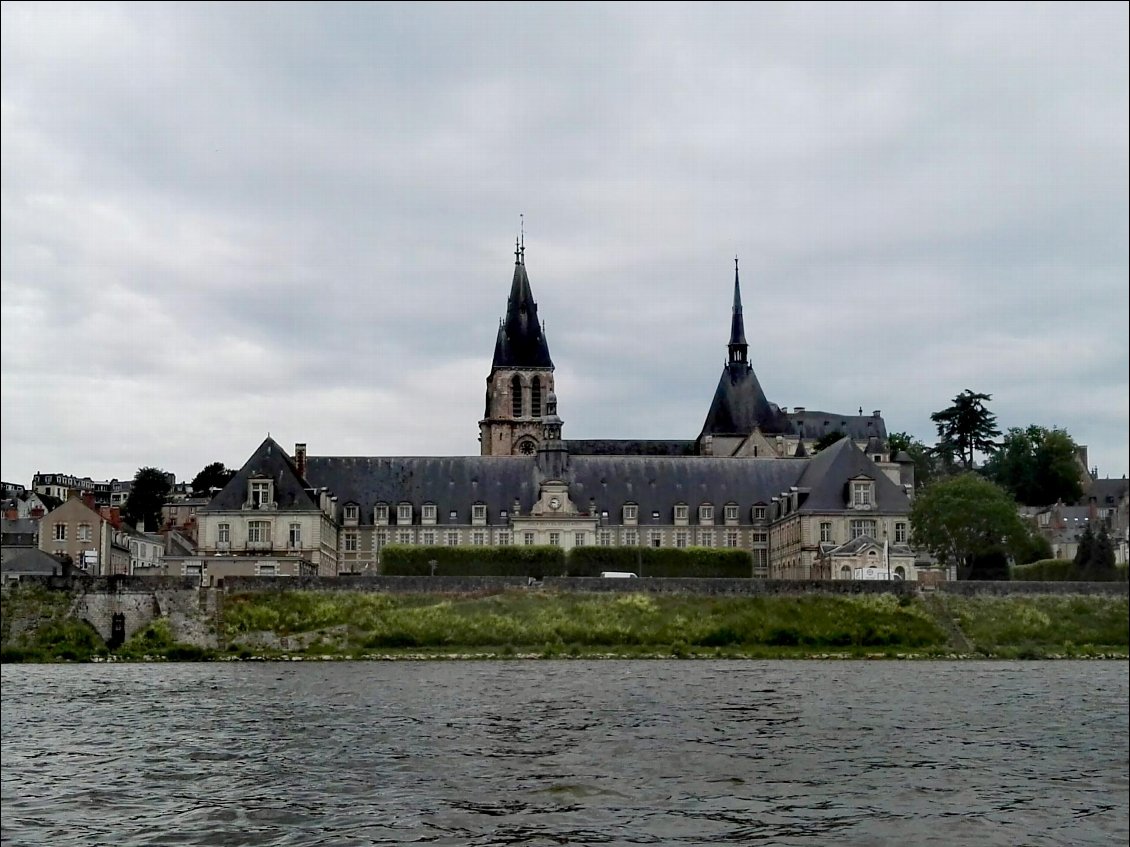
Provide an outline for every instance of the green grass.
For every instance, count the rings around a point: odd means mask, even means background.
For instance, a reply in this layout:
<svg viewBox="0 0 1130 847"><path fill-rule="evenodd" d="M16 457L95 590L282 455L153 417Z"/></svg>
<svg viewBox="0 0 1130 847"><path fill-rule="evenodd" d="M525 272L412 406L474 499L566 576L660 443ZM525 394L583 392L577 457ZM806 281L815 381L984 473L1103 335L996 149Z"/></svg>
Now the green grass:
<svg viewBox="0 0 1130 847"><path fill-rule="evenodd" d="M29 586L16 591L4 591L0 597L0 662L15 662L87 661L107 654L105 643L89 624L70 616L71 596L65 592L53 592L37 586ZM28 625L13 632L13 623L18 621Z"/></svg>
<svg viewBox="0 0 1130 847"><path fill-rule="evenodd" d="M1127 652L1130 606L1126 597L1040 596L1019 597L949 597L948 604L950 612L966 636L979 651L1007 657L1024 657L1058 651L1066 655L1086 655Z"/></svg>

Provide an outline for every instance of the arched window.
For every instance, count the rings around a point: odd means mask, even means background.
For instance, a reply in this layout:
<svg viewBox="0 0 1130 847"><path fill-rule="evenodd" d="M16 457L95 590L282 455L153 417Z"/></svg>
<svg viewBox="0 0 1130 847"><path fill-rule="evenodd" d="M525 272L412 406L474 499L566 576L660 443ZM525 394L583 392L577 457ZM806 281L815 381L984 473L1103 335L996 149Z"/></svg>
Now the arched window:
<svg viewBox="0 0 1130 847"><path fill-rule="evenodd" d="M901 566L897 566L894 571L895 578L898 580L905 580L905 576L906 574L905 569Z"/></svg>
<svg viewBox="0 0 1130 847"><path fill-rule="evenodd" d="M519 419L522 415L522 385L519 375L514 375L510 385L512 404L512 416Z"/></svg>
<svg viewBox="0 0 1130 847"><path fill-rule="evenodd" d="M852 576L851 569L849 566L845 565L840 568L840 578L843 580L850 580Z"/></svg>
<svg viewBox="0 0 1130 847"><path fill-rule="evenodd" d="M542 390L540 378L535 375L531 382L531 416L535 418L542 418Z"/></svg>

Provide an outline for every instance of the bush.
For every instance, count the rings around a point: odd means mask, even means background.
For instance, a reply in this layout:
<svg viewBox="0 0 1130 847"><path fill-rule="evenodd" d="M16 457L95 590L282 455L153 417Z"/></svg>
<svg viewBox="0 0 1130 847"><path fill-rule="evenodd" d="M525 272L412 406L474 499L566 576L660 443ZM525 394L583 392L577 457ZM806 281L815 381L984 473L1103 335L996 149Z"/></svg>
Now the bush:
<svg viewBox="0 0 1130 847"><path fill-rule="evenodd" d="M423 547L392 545L383 549L381 561L382 574L402 576L427 576L433 573L431 563L435 562L435 575L452 576L516 576L537 578L566 574L564 549L548 546L427 546Z"/></svg>
<svg viewBox="0 0 1130 847"><path fill-rule="evenodd" d="M586 546L574 548L569 552L568 563L568 576L596 576L605 571L633 572L642 577L730 578L750 578L752 574L752 561L748 552L739 549L694 547L686 548L618 547Z"/></svg>
<svg viewBox="0 0 1130 847"><path fill-rule="evenodd" d="M1073 561L1069 559L1044 559L1030 564L1014 566L1011 569L1011 579L1023 581L1076 581L1080 579L1079 570Z"/></svg>

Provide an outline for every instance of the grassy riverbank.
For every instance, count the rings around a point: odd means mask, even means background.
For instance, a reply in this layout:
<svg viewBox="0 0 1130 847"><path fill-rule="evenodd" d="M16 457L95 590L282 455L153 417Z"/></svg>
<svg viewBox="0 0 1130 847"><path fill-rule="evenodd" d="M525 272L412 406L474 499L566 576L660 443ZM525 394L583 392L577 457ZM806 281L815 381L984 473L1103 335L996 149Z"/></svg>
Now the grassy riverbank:
<svg viewBox="0 0 1130 847"><path fill-rule="evenodd" d="M880 657L928 658L954 656L994 658L1127 657L1130 612L1126 596L1051 596L965 597L934 595L820 595L733 597L533 592L520 590L486 596L408 595L353 592L284 591L225 596L208 644L184 643L165 618L158 620L111 653L87 624L66 617L64 605L48 592L20 592L4 598L3 657L5 661L308 658L529 657L731 657L735 658Z"/></svg>

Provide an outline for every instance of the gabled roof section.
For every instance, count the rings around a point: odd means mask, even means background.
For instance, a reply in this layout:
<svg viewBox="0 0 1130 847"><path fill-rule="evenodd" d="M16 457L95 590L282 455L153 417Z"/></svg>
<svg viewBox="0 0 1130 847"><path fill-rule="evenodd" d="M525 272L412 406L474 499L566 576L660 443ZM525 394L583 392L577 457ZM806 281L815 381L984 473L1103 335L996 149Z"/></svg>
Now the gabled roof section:
<svg viewBox="0 0 1130 847"><path fill-rule="evenodd" d="M235 475L202 511L228 511L241 509L248 498L248 483L253 478L270 478L274 484L274 499L278 511L318 511L318 505L306 490L308 484L300 477L297 469L290 457L280 445L268 436L255 452Z"/></svg>
<svg viewBox="0 0 1130 847"><path fill-rule="evenodd" d="M524 263L524 249L515 249L516 263L505 317L499 328L492 367L523 368L553 368L547 342L544 336Z"/></svg>
<svg viewBox="0 0 1130 847"><path fill-rule="evenodd" d="M865 453L860 450L850 438L843 438L826 448L809 461L800 479L799 487L808 488L810 493L799 511L814 512L843 511L846 503L844 486L849 480L860 477L868 477L874 482L875 488L874 508L871 513L909 511L910 502L903 490L886 476ZM865 517L869 512L861 511L860 516Z"/></svg>

